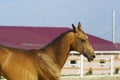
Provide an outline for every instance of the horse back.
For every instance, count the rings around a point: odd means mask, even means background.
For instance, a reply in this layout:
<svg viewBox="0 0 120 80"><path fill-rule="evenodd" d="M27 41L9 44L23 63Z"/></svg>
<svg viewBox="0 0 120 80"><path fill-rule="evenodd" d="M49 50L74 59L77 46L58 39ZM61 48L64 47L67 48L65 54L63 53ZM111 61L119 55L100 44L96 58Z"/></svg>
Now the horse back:
<svg viewBox="0 0 120 80"><path fill-rule="evenodd" d="M20 57L20 59L25 58L31 58L29 53L31 52L25 50L14 48L9 47L1 45L0 46L0 65L2 65L4 63L6 62L4 61L17 59L17 62Z"/></svg>
<svg viewBox="0 0 120 80"><path fill-rule="evenodd" d="M37 71L35 62L33 56L32 58L32 53L30 51L26 50L19 49L7 47L5 46L0 46L0 66L2 74L8 79L13 80L18 80L18 77L20 78L19 80L37 80Z"/></svg>

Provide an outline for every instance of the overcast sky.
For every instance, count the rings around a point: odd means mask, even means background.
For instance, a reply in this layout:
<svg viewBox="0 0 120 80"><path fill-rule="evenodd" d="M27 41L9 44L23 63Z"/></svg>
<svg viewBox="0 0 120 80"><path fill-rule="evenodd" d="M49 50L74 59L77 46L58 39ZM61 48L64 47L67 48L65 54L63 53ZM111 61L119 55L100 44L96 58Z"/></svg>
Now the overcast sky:
<svg viewBox="0 0 120 80"><path fill-rule="evenodd" d="M0 25L4 25L11 26L11 25L18 26L39 26L58 27L71 27L71 25L73 22L76 26L79 21L82 23L84 31L90 34L103 38L108 40L112 40L112 36L111 38L112 32L112 10L114 9L116 12L116 42L120 42L120 0L0 0Z"/></svg>

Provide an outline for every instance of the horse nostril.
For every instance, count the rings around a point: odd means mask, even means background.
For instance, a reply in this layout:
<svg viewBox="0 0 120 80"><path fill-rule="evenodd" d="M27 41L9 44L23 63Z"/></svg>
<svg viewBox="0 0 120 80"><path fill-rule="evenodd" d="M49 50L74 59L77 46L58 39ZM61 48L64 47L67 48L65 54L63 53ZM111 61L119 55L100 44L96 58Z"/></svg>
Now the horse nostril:
<svg viewBox="0 0 120 80"><path fill-rule="evenodd" d="M93 55L93 59L94 58L97 56Z"/></svg>

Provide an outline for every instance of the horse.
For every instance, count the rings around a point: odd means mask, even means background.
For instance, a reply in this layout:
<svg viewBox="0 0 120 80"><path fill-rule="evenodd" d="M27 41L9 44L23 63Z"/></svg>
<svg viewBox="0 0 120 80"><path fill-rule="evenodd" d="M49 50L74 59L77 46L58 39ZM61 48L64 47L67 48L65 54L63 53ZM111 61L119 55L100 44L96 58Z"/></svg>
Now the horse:
<svg viewBox="0 0 120 80"><path fill-rule="evenodd" d="M4 45L0 45L0 71L1 75L5 77L8 80L60 80L61 69L62 69L65 63L70 51L77 51L82 55L84 55L88 60L90 63L95 57L95 55L94 50L89 42L88 38L85 32L82 30L82 26L80 22L79 21L77 28L73 23L72 26L73 28L70 30L63 33L54 40L47 45L39 49L35 49L27 50L15 48L9 47Z"/></svg>

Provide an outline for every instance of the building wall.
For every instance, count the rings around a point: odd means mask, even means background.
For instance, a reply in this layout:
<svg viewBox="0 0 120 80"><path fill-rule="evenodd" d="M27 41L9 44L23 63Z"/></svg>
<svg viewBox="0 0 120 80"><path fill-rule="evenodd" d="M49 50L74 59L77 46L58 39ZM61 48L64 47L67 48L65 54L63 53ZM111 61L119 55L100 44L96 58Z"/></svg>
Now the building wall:
<svg viewBox="0 0 120 80"><path fill-rule="evenodd" d="M84 58L84 64L83 62L84 70L84 75L88 75L91 74L95 75L100 74L101 75L106 74L104 75L110 74L110 61L111 63L110 59L110 55L109 54L107 55L102 54L100 55L96 55L96 59L95 57L94 61L90 62L89 63L85 57ZM69 55L69 56L62 70L62 75L79 75L80 73L80 55L76 54L73 54ZM115 54L117 55L114 55L114 64L113 62L114 66L113 64L114 70L114 74L116 70L116 73L120 73L119 68L120 70L120 59L119 55Z"/></svg>

